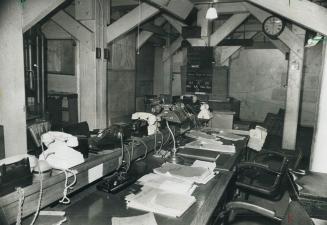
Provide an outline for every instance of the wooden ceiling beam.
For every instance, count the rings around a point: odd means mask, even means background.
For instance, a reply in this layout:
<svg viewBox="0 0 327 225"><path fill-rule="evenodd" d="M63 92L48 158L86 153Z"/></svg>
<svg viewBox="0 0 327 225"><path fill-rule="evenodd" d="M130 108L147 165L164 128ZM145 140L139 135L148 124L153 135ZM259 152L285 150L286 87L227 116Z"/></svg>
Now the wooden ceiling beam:
<svg viewBox="0 0 327 225"><path fill-rule="evenodd" d="M231 17L214 32L210 37L210 46L216 46L226 37L232 32L239 26L248 18L250 14L248 13L241 13L239 14L235 14Z"/></svg>
<svg viewBox="0 0 327 225"><path fill-rule="evenodd" d="M141 31L141 33L139 35L138 42L136 48L136 49L140 49L154 34L153 32L147 31ZM163 26L166 21L163 17L159 16L161 17L158 17L154 20L154 24L157 26Z"/></svg>
<svg viewBox="0 0 327 225"><path fill-rule="evenodd" d="M109 26L108 26L106 30L107 42L108 43L112 42L113 40L126 33L133 29L140 24L147 20L156 15L160 13L159 9L156 8L147 4L148 3L142 3L142 4L129 12L120 18ZM141 14L138 12L142 12Z"/></svg>
<svg viewBox="0 0 327 225"><path fill-rule="evenodd" d="M184 38L180 37L174 41L170 46L164 49L163 54L163 61L166 61L167 60L180 49L183 39Z"/></svg>
<svg viewBox="0 0 327 225"><path fill-rule="evenodd" d="M240 13L244 13L248 12L247 8L241 3L243 2L233 2L229 3L218 3L214 5L216 9L218 14L231 14ZM210 5L205 5L206 8L210 7L208 6ZM203 6L202 4L201 6Z"/></svg>
<svg viewBox="0 0 327 225"><path fill-rule="evenodd" d="M23 13L23 32L24 32L28 30L54 10L64 3L65 2L69 2L65 0L34 0L32 1L28 1L24 2Z"/></svg>
<svg viewBox="0 0 327 225"><path fill-rule="evenodd" d="M174 14L179 16L184 19L186 18L193 8L193 4L187 0L169 0L171 1L163 0L147 0L147 2L151 2L151 4L143 3L132 10L107 27L106 34L107 32L107 43L111 42L118 37L128 32L134 28L138 25L151 18L159 14L162 8L163 8ZM145 33L143 37L145 41L150 37L151 37L150 33ZM156 5L156 7L152 6L152 5Z"/></svg>
<svg viewBox="0 0 327 225"><path fill-rule="evenodd" d="M186 24L168 15L166 15L164 14L163 16L169 23L170 24L181 34L182 32L182 27L185 26L186 26Z"/></svg>
<svg viewBox="0 0 327 225"><path fill-rule="evenodd" d="M160 10L160 11L173 17L176 19L181 21L185 20L194 7L194 4L188 0L171 0L167 2L169 3L165 5L165 4L160 3L159 4L157 0L141 0L144 2L155 7Z"/></svg>
<svg viewBox="0 0 327 225"><path fill-rule="evenodd" d="M224 64L233 54L242 48L242 46L220 46L216 48L218 49L216 50L220 51L220 64ZM251 39L255 37L259 32L247 32L245 35L245 39Z"/></svg>
<svg viewBox="0 0 327 225"><path fill-rule="evenodd" d="M54 22L77 40L79 40L82 44L86 46L92 51L95 47L93 43L94 37L94 33L82 24L76 20L63 10L61 10L50 19Z"/></svg>
<svg viewBox="0 0 327 225"><path fill-rule="evenodd" d="M168 36L168 33L160 26L155 25L151 23L148 23L144 24L139 28L143 31L148 31L154 33L152 34L157 34L163 36Z"/></svg>
<svg viewBox="0 0 327 225"><path fill-rule="evenodd" d="M299 54L300 55L302 55L301 51L303 51L303 43L296 34L295 34L287 27L285 27L284 31L280 34L279 39L283 42L293 51ZM244 3L245 5L248 9L250 13L254 16L262 23L267 17L271 16L272 15L268 12L251 4L247 3Z"/></svg>
<svg viewBox="0 0 327 225"><path fill-rule="evenodd" d="M134 6L138 5L138 1L136 0L112 0L111 3L111 7L115 7L130 6Z"/></svg>
<svg viewBox="0 0 327 225"><path fill-rule="evenodd" d="M292 21L297 24L301 25L307 28L323 34L323 35L327 36L327 9L317 4L307 0L293 0L289 1L283 0L246 0L249 2L261 7L265 8L265 9L284 17Z"/></svg>

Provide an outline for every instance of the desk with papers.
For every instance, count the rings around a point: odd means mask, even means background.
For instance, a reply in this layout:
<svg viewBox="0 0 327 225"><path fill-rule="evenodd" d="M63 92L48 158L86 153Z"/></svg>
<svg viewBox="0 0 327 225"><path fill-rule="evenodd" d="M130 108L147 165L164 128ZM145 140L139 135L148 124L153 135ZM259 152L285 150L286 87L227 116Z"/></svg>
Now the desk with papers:
<svg viewBox="0 0 327 225"><path fill-rule="evenodd" d="M71 198L72 202L71 205L65 206L59 205L49 210L64 210L66 213L68 221L64 224L69 225L95 225L110 225L112 217L126 217L143 215L149 213L147 212L126 207L125 197L134 192L136 188L133 185L122 191L116 194L108 194L97 190L94 184L87 189ZM210 180L207 184L203 184L198 186L193 193L196 201L181 217L176 218L155 214L155 219L158 225L188 225L211 224L209 223L213 218L217 206L222 205L227 197L226 194L226 190L228 189L234 173L230 171L220 171L217 175ZM138 162L133 169L138 172L147 171L154 166L159 166L163 161L156 159L151 156L146 162L142 161ZM45 225L36 223L35 225Z"/></svg>
<svg viewBox="0 0 327 225"><path fill-rule="evenodd" d="M67 217L66 225L95 225L108 225L112 224L112 218L114 218L115 224L123 224L119 218L123 217L128 221L137 219L139 217L131 218L126 217L143 216L151 222L153 214L148 214L148 212L127 207L126 197L132 194L136 194L140 192L140 186L135 184L116 194L110 194L98 191L95 183L71 198L72 203L67 206L58 205L47 210L65 210ZM192 194L195 200L187 210L179 217L171 217L154 213L155 222L159 225L198 225L210 224L219 213L219 209L225 202L228 197L228 191L231 187L231 181L233 177L233 170L235 163L239 160L246 145L246 140L235 142L236 151L235 154L221 154L216 162L217 166L215 172L220 171L214 177L205 184L199 184ZM145 160L134 163L130 170L135 176L139 178L147 174L153 173L153 169L161 166L165 161L161 158L156 158L150 153ZM34 225L43 225L47 223L37 223Z"/></svg>

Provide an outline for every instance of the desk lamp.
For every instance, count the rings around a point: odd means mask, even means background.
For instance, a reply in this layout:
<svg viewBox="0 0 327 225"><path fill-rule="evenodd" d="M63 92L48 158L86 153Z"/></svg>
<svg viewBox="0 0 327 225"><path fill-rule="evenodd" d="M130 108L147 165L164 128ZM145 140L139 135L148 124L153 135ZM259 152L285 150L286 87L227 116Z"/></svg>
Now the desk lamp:
<svg viewBox="0 0 327 225"><path fill-rule="evenodd" d="M174 164L180 164L184 162L183 158L177 155L176 143L174 135L171 129L167 120L166 121L166 125L169 131L172 136L173 142L173 148L171 154L171 155L168 159L167 161Z"/></svg>

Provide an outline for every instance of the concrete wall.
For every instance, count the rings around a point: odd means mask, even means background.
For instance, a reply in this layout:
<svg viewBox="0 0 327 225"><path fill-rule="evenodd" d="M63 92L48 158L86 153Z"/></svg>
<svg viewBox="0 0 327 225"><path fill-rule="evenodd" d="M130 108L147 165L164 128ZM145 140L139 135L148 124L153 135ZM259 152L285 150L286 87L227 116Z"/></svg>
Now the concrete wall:
<svg viewBox="0 0 327 225"><path fill-rule="evenodd" d="M262 122L268 112L276 113L279 108L285 108L287 80L287 69L288 63L285 59L284 55L277 49L243 49L233 55L230 64L230 96L234 97L241 100L241 119ZM313 126L315 121L317 99L319 87L319 75L321 60L321 44L315 47L306 49L304 68L304 76L302 88L302 100L300 114L300 124L306 126Z"/></svg>

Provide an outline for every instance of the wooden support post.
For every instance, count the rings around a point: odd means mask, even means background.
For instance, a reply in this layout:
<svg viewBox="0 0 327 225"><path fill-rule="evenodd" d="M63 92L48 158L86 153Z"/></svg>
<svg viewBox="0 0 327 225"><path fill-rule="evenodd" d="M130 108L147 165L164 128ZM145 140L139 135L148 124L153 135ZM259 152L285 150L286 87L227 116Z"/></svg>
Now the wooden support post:
<svg viewBox="0 0 327 225"><path fill-rule="evenodd" d="M35 0L31 1L25 1L23 4L23 32L25 32L55 9L65 2L67 0Z"/></svg>
<svg viewBox="0 0 327 225"><path fill-rule="evenodd" d="M282 143L282 147L285 149L295 150L296 144L296 139L297 133L299 112L300 106L300 99L302 84L304 50L305 30L297 26L293 25L293 31L297 31L299 33L298 37L302 42L302 49L296 52L292 50L290 53L290 56L288 70L288 81L286 103L286 110L284 120L283 139Z"/></svg>
<svg viewBox="0 0 327 225"><path fill-rule="evenodd" d="M289 1L283 0L248 0L248 1L266 9L270 11L280 15L298 24L320 33L327 35L327 9L322 6L320 6L316 3L312 2L308 0L293 0Z"/></svg>
<svg viewBox="0 0 327 225"><path fill-rule="evenodd" d="M78 74L77 74L79 82L78 87L79 93L79 109L80 121L87 121L91 129L97 128L97 69L95 51L95 32L91 31L85 26L81 23L73 18L63 11L60 11L52 17L52 20L67 32L79 41L79 52L78 50L79 55L75 55L77 56L79 65L77 65L78 69ZM81 7L77 7L76 10L87 10ZM81 12L77 14L83 15L83 13ZM87 9L91 11L93 9Z"/></svg>
<svg viewBox="0 0 327 225"><path fill-rule="evenodd" d="M288 83L286 103L286 110L284 122L283 140L282 147L286 149L295 149L297 131L299 111L300 97L301 86L302 78L303 62L304 54L304 30L294 25L295 30L301 35L297 35L289 29L290 28L285 27L284 31L280 34L279 39L287 45L290 49L290 55L288 77ZM248 9L250 13L256 17L261 23L271 14L259 8L248 3L244 3Z"/></svg>
<svg viewBox="0 0 327 225"><path fill-rule="evenodd" d="M79 82L78 87L79 85L80 108L79 106L80 112L80 121L87 121L91 129L97 128L97 120L96 116L97 112L96 103L96 97L97 92L96 88L97 83L96 78L96 60L95 51L90 50L89 48L84 45L80 44L79 47L79 55L76 57L79 57Z"/></svg>
<svg viewBox="0 0 327 225"><path fill-rule="evenodd" d="M314 135L311 152L310 169L312 171L318 172L327 173L327 165L326 161L327 155L326 147L327 127L327 43L325 40L323 43L322 59L321 76L320 74L321 79L320 90L319 102L319 106L317 114L317 118L315 128Z"/></svg>
<svg viewBox="0 0 327 225"><path fill-rule="evenodd" d="M106 105L107 99L107 59L104 58L104 50L107 46L105 28L106 30L107 24L111 21L107 21L110 16L110 6L108 0L97 0L95 9L96 7L95 13L96 12L95 18L96 22L96 33L95 31L96 39L96 46L101 49L101 57L96 59L96 120L96 127L102 129L107 127L107 103Z"/></svg>
<svg viewBox="0 0 327 225"><path fill-rule="evenodd" d="M238 14L235 14L230 18L213 33L210 37L210 46L216 46L226 37L233 31L241 24L242 24L247 17L251 14L248 13L242 13Z"/></svg>
<svg viewBox="0 0 327 225"><path fill-rule="evenodd" d="M25 93L24 70L23 45L23 37L22 30L23 26L22 21L22 6L19 1L3 0L0 3L0 55L0 124L4 126L5 152L5 156L8 157L13 155L22 154L27 152L26 133L26 116Z"/></svg>

